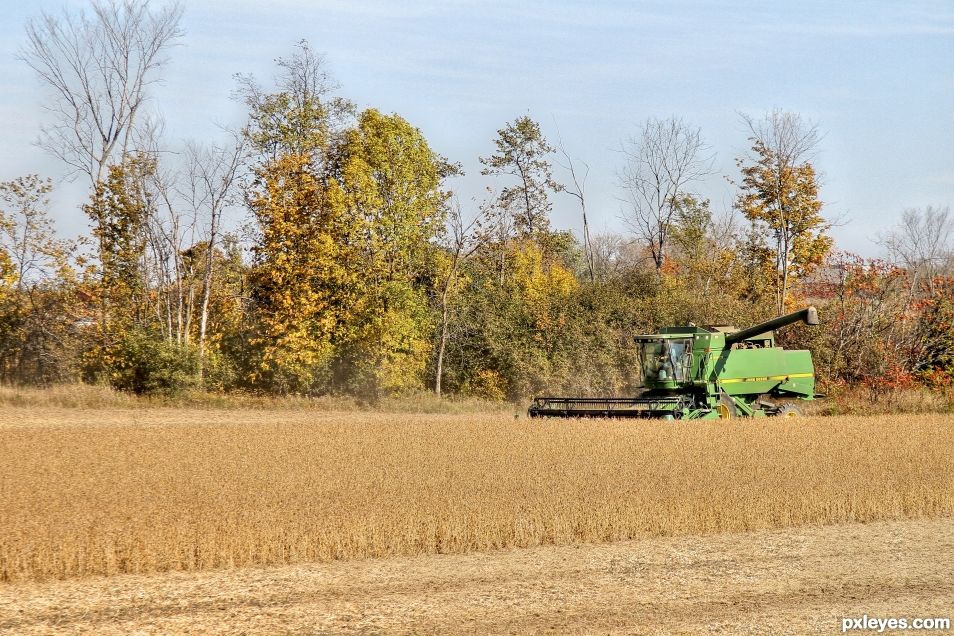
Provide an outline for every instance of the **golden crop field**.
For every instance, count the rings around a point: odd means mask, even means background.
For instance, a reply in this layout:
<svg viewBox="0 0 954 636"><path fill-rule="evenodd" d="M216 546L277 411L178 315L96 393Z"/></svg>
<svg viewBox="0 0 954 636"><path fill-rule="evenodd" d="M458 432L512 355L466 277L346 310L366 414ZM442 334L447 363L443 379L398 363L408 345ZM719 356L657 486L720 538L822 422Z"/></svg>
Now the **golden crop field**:
<svg viewBox="0 0 954 636"><path fill-rule="evenodd" d="M0 580L15 581L116 573L221 568L253 564L279 564L397 555L475 551L507 547L610 541L649 536L725 532L784 526L954 515L954 417L939 415L817 418L696 423L627 421L533 421L505 415L348 413L108 408L99 409L0 408Z"/></svg>

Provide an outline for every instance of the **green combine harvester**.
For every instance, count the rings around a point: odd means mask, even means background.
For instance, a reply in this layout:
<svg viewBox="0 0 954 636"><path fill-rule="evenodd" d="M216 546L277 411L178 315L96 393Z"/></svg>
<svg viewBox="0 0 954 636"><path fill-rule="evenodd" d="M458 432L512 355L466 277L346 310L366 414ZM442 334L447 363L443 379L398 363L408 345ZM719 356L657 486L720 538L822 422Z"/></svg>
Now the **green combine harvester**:
<svg viewBox="0 0 954 636"><path fill-rule="evenodd" d="M531 417L629 417L679 419L710 419L740 417L793 416L799 413L792 401L815 399L814 369L810 351L804 350L786 350L775 345L774 329L801 321L809 325L820 324L815 307L808 308L741 330L730 327L666 327L657 334L636 336L645 391L633 398L595 398L537 397L528 412Z"/></svg>

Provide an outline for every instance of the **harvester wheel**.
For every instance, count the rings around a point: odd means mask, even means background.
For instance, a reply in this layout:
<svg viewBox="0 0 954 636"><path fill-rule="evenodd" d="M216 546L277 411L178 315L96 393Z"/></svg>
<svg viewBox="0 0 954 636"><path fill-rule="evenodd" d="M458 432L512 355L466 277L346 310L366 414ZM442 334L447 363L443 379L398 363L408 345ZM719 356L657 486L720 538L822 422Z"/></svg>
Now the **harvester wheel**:
<svg viewBox="0 0 954 636"><path fill-rule="evenodd" d="M790 404L785 404L779 408L776 415L780 417L791 418L796 417L800 417L801 413L798 408L794 405Z"/></svg>
<svg viewBox="0 0 954 636"><path fill-rule="evenodd" d="M720 402L715 406L715 410L718 412L721 419L728 419L735 418L738 414L736 406L734 402L730 396L723 391L720 396Z"/></svg>

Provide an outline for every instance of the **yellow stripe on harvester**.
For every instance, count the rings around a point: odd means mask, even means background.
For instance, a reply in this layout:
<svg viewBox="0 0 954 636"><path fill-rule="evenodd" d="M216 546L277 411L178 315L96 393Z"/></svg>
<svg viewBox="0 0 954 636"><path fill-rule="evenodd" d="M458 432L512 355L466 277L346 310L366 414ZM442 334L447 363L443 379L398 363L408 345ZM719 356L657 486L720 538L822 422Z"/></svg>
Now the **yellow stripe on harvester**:
<svg viewBox="0 0 954 636"><path fill-rule="evenodd" d="M751 382L775 380L784 381L794 378L806 378L813 377L814 373L800 373L796 374L793 374L777 376L741 378L737 378L717 380L717 383L725 384L726 383Z"/></svg>

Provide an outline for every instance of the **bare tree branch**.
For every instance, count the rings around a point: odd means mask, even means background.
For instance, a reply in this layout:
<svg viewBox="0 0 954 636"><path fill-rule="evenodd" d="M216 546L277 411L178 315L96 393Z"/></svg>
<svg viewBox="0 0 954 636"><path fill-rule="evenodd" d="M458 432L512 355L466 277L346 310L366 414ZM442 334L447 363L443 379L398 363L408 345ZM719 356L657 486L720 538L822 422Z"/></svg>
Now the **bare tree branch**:
<svg viewBox="0 0 954 636"><path fill-rule="evenodd" d="M954 219L948 207L941 208L928 205L924 210L915 208L904 210L901 221L896 228L880 238L878 242L888 251L893 261L908 270L911 275L912 291L923 278L932 294L935 290L935 278L954 270Z"/></svg>
<svg viewBox="0 0 954 636"><path fill-rule="evenodd" d="M593 250L587 214L585 193L586 181L591 167L584 161L582 163L583 169L582 173L577 170L574 160L566 149L557 126L557 148L564 159L566 163L556 162L563 168L569 172L573 186L573 188L563 187L563 191L577 199L581 208L583 235L584 255L591 284L595 280L595 268Z"/></svg>
<svg viewBox="0 0 954 636"><path fill-rule="evenodd" d="M175 2L156 11L151 10L149 0L93 0L91 15L83 12L58 16L44 12L26 25L27 43L18 55L51 90L52 98L46 106L54 122L43 128L38 144L70 167L71 175L86 174L94 186L105 177L107 165L128 153L142 106L148 95L148 87L159 80L157 72L166 61L162 54L181 36L182 5Z"/></svg>
<svg viewBox="0 0 954 636"><path fill-rule="evenodd" d="M686 187L711 173L713 158L706 155L707 148L701 137L700 129L692 127L679 118L671 117L664 120L652 118L645 122L639 135L624 140L621 148L627 162L618 175L618 183L624 194L625 209L624 218L637 236L649 249L657 271L661 270L665 259L669 230L676 212L680 195L686 194Z"/></svg>
<svg viewBox="0 0 954 636"><path fill-rule="evenodd" d="M201 147L193 144L188 147L188 186L187 195L196 216L206 213L208 222L205 245L205 258L199 306L199 343L200 373L204 373L205 359L205 345L209 314L209 308L214 279L215 265L215 252L220 232L223 212L236 201L238 180L245 161L247 148L244 135L236 134L230 144Z"/></svg>

